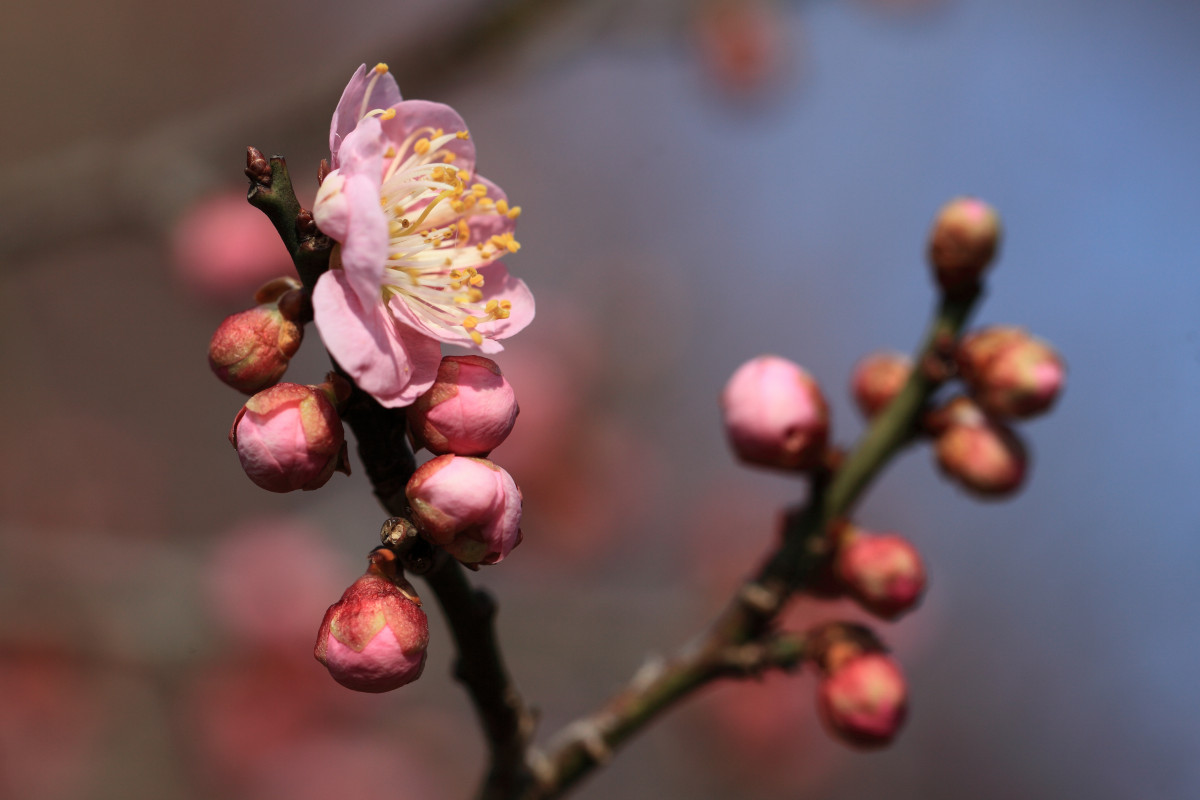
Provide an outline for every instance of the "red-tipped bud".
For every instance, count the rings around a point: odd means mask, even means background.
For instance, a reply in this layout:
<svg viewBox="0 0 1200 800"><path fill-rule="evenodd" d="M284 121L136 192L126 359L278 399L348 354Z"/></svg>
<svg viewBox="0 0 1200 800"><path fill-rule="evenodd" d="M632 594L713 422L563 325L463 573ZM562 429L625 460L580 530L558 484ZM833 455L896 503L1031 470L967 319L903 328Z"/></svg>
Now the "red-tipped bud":
<svg viewBox="0 0 1200 800"><path fill-rule="evenodd" d="M811 470L822 462L828 434L829 422L828 407L817 382L799 366L788 360L775 356L763 355L746 362L736 370L725 387L720 399L727 435L738 457L747 463L792 470Z"/></svg>
<svg viewBox="0 0 1200 800"><path fill-rule="evenodd" d="M246 473L255 484L270 491L279 492L316 489L325 484L336 469L349 473L343 427L331 398L335 391L326 384L320 387L281 383L252 396L235 418L229 436Z"/></svg>
<svg viewBox="0 0 1200 800"><path fill-rule="evenodd" d="M1022 486L1027 470L1028 456L1024 444L1013 431L1001 423L988 419L976 405L966 398L957 398L937 415L941 420L935 446L938 463L944 473L969 491L984 497L1001 497L1012 493Z"/></svg>
<svg viewBox="0 0 1200 800"><path fill-rule="evenodd" d="M377 693L389 691L416 680L423 670L429 638L427 618L412 587L396 572L393 553L382 549L373 553L367 572L346 590L339 601L328 608L318 633L314 654L339 684L356 691Z"/></svg>
<svg viewBox="0 0 1200 800"><path fill-rule="evenodd" d="M303 328L280 309L279 296L256 307L231 315L223 321L211 339L209 347L209 365L218 378L228 385L246 394L252 394L277 382L283 375L301 343Z"/></svg>
<svg viewBox="0 0 1200 800"><path fill-rule="evenodd" d="M415 522L422 536L466 565L494 564L506 557L521 540L521 493L507 471L484 459L443 454L419 467L406 487L406 495L412 508Z"/></svg>
<svg viewBox="0 0 1200 800"><path fill-rule="evenodd" d="M988 413L1004 418L1027 418L1044 412L1052 406L1061 392L1065 377L1065 367L1060 357L1048 344L1031 336L1022 329L1008 326L996 326L981 330L964 339L957 350L957 361L963 378L976 402Z"/></svg>
<svg viewBox="0 0 1200 800"><path fill-rule="evenodd" d="M948 293L954 294L976 289L982 275L993 259L1001 237L1001 222L995 209L977 198L961 197L950 202L938 212L929 240L929 258L939 285Z"/></svg>
<svg viewBox="0 0 1200 800"><path fill-rule="evenodd" d="M859 409L866 419L872 418L884 409L900 391L907 381L912 369L912 362L908 356L897 353L880 352L866 356L856 365L852 379L852 394Z"/></svg>
<svg viewBox="0 0 1200 800"><path fill-rule="evenodd" d="M894 661L882 653L865 653L840 664L837 669L823 678L818 689L818 706L821 718L832 735L851 745L862 748L874 748L888 745L899 731L907 715L907 689L904 677Z"/></svg>
<svg viewBox="0 0 1200 800"><path fill-rule="evenodd" d="M834 567L836 574L851 595L867 610L884 619L893 619L912 609L919 603L926 585L926 575L920 555L914 546L901 536L895 534L875 535L853 530L843 536L836 555Z"/></svg>
<svg viewBox="0 0 1200 800"><path fill-rule="evenodd" d="M465 456L485 456L504 441L514 425L518 412L515 394L493 360L479 356L444 356L434 385L409 408L408 417L414 443L436 454L453 454Z"/></svg>

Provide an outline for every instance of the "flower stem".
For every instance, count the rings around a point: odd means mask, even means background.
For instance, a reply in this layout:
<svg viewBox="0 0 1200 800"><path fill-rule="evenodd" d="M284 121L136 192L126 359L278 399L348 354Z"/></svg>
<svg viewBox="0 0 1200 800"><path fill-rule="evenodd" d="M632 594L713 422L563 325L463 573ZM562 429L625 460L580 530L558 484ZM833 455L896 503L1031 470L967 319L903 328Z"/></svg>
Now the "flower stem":
<svg viewBox="0 0 1200 800"><path fill-rule="evenodd" d="M851 453L832 476L815 476L808 505L788 517L781 544L772 552L756 576L746 581L707 631L669 660L643 670L596 712L568 725L553 739L547 753L535 753L530 759L539 782L521 800L547 800L561 796L608 759L627 739L680 700L713 680L746 675L729 667L746 648L779 646L781 635L771 633L771 625L791 594L804 585L829 550L825 532L834 521L850 512L865 489L885 465L915 435L922 410L943 379L924 365L944 358L949 346L956 340L979 295L942 299L920 349L910 379L889 406L877 417ZM792 668L805 657L802 641L787 641L786 657L763 658L762 665Z"/></svg>

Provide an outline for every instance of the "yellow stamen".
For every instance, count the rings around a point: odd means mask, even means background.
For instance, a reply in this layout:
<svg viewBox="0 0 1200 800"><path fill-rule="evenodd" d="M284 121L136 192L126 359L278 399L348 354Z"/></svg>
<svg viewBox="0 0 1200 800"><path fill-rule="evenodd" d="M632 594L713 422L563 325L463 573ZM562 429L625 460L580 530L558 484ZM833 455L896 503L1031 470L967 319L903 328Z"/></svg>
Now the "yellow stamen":
<svg viewBox="0 0 1200 800"><path fill-rule="evenodd" d="M455 136L461 140L465 140L469 139L469 132L464 130L456 132Z"/></svg>
<svg viewBox="0 0 1200 800"><path fill-rule="evenodd" d="M469 331L475 328L479 323L478 319L473 316L466 316L460 325Z"/></svg>
<svg viewBox="0 0 1200 800"><path fill-rule="evenodd" d="M430 149L431 143L429 139L424 137L417 140L413 148L414 152L419 155L425 155Z"/></svg>
<svg viewBox="0 0 1200 800"><path fill-rule="evenodd" d="M472 192L478 197L483 197L487 195L488 190L487 186L481 183L474 183L471 188Z"/></svg>
<svg viewBox="0 0 1200 800"><path fill-rule="evenodd" d="M507 212L507 216L511 219L517 219L520 215L522 210L520 206L514 206Z"/></svg>
<svg viewBox="0 0 1200 800"><path fill-rule="evenodd" d="M443 161L448 164L455 162L456 157L455 153L451 152L445 152L443 156Z"/></svg>
<svg viewBox="0 0 1200 800"><path fill-rule="evenodd" d="M387 64L383 62L380 62L375 65L374 70L379 75L385 74L388 72L389 68Z"/></svg>
<svg viewBox="0 0 1200 800"><path fill-rule="evenodd" d="M505 199L501 199L495 202L495 210L500 214L507 215L509 212L509 207Z"/></svg>

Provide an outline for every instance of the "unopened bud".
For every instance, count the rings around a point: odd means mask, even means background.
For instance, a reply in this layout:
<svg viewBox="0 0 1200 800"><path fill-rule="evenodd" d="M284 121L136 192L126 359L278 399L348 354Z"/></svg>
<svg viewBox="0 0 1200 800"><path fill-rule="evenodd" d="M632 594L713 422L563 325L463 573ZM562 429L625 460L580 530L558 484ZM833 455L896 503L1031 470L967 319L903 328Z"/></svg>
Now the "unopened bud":
<svg viewBox="0 0 1200 800"><path fill-rule="evenodd" d="M393 554L381 548L373 553L367 572L346 590L339 601L328 608L318 633L314 654L339 684L356 691L379 693L389 691L416 680L423 670L429 638L427 618L412 587L399 575L395 567Z"/></svg>
<svg viewBox="0 0 1200 800"><path fill-rule="evenodd" d="M724 388L720 401L727 435L738 457L747 463L792 470L809 470L821 464L827 440L829 423L828 407L817 382L799 366L789 360L765 354L746 362L736 370Z"/></svg>
<svg viewBox="0 0 1200 800"><path fill-rule="evenodd" d="M866 609L884 619L894 619L918 605L925 588L926 575L919 553L911 543L897 534L874 535L853 529L844 534L836 556L834 570L851 595Z"/></svg>
<svg viewBox="0 0 1200 800"><path fill-rule="evenodd" d="M251 397L235 418L229 437L247 474L255 484L270 491L286 492L298 489L311 490L324 485L335 470L349 472L343 426L331 399L332 389L281 382Z"/></svg>
<svg viewBox="0 0 1200 800"><path fill-rule="evenodd" d="M231 315L222 322L209 343L209 366L221 381L246 394L252 394L274 384L284 375L290 360L296 353L302 340L303 328L281 311L277 297L254 308Z"/></svg>
<svg viewBox="0 0 1200 800"><path fill-rule="evenodd" d="M865 653L843 663L821 681L818 692L818 708L823 722L834 736L851 745L863 748L874 748L888 745L897 734L907 716L907 688L903 674L892 659L881 653Z"/></svg>
<svg viewBox="0 0 1200 800"><path fill-rule="evenodd" d="M408 417L415 446L424 447L436 454L453 454L465 456L485 456L504 441L514 425L519 410L512 388L502 375L498 366L492 360L480 356L447 356L442 359L434 385L409 408Z"/></svg>
<svg viewBox="0 0 1200 800"><path fill-rule="evenodd" d="M1031 336L1020 327L996 326L984 329L965 338L958 349L957 360L963 378L976 402L988 413L1004 418L1027 418L1049 410L1060 394L1065 379L1065 367L1060 357L1048 344Z"/></svg>
<svg viewBox="0 0 1200 800"><path fill-rule="evenodd" d="M1026 475L1028 458L1026 448L1018 436L1004 424L987 418L979 408L965 398L956 398L950 406L937 413L942 421L935 445L937 461L943 472L966 489L980 496L999 497L1010 494L1021 486Z"/></svg>
<svg viewBox="0 0 1200 800"><path fill-rule="evenodd" d="M468 565L493 564L502 560L521 542L521 493L510 475L503 469L484 459L442 454L417 469L406 488L406 495L412 508L415 523L423 536L432 543L441 547L461 562Z"/></svg>
<svg viewBox="0 0 1200 800"><path fill-rule="evenodd" d="M939 285L948 293L953 294L976 289L982 275L993 259L1001 238L1001 222L995 210L986 203L976 198L960 197L947 204L938 213L929 239L929 258Z"/></svg>
<svg viewBox="0 0 1200 800"><path fill-rule="evenodd" d="M911 359L905 355L897 353L880 352L866 356L856 365L852 379L852 391L854 399L860 411L867 419L871 419L888 406L907 382L912 369Z"/></svg>

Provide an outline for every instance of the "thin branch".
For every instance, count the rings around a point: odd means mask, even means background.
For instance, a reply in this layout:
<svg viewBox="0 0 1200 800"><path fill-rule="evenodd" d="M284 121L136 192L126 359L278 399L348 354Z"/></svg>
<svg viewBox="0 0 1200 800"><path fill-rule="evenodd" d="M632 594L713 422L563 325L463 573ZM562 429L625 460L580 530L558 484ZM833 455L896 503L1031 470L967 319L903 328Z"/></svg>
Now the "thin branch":
<svg viewBox="0 0 1200 800"><path fill-rule="evenodd" d="M877 418L833 476L816 476L808 505L787 519L783 540L754 578L747 580L706 633L671 659L645 667L598 711L571 724L554 737L546 753L534 753L530 758L539 783L523 796L523 800L547 800L561 796L608 759L616 748L677 702L713 680L743 674L731 666L756 647L766 652L784 643L794 649L786 651L798 661L803 657L803 644L770 634L770 626L792 593L802 586L830 553L826 532L834 521L850 512L862 493L887 462L914 436L922 409L942 380L934 369L917 368L892 403ZM942 299L914 363L922 366L943 360L949 344L956 340L979 294Z"/></svg>
<svg viewBox="0 0 1200 800"><path fill-rule="evenodd" d="M472 587L459 563L441 552L423 575L443 611L457 648L455 676L467 689L482 724L492 757L482 797L490 800L513 796L523 791L532 779L524 758L536 722L509 677L494 630L495 604L487 593ZM409 510L404 490L415 469L415 460L407 442L405 409L384 408L343 373L353 390L340 415L356 436L359 457L381 504L391 516L408 518ZM284 159L274 156L268 162L257 149L248 148L247 173L252 182L247 200L270 218L288 248L307 291L311 291L321 274L327 269L332 242L321 235L296 199Z"/></svg>

